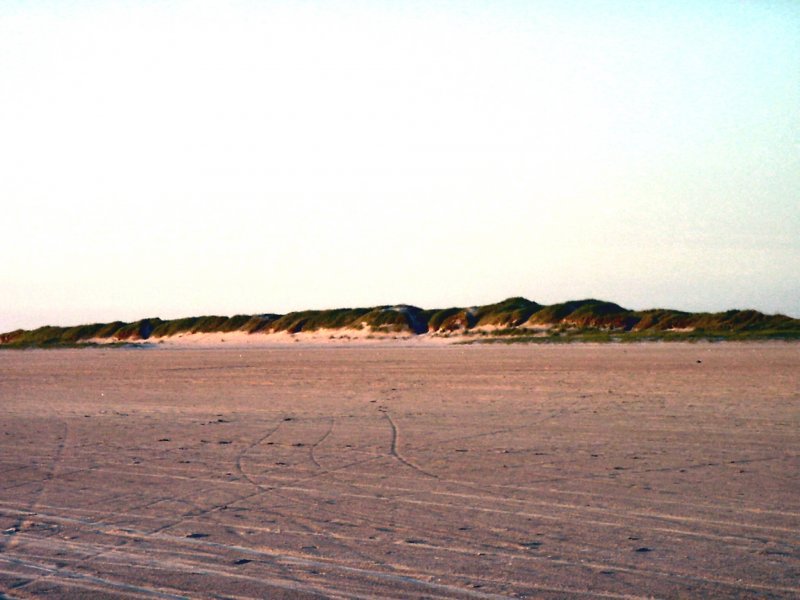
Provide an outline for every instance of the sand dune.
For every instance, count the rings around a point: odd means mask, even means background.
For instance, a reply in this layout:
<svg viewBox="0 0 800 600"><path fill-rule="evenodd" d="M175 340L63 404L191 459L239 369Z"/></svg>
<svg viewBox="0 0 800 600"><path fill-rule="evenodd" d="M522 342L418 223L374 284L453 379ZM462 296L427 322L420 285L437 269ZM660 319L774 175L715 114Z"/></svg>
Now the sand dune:
<svg viewBox="0 0 800 600"><path fill-rule="evenodd" d="M547 306L516 296L494 304L464 308L428 309L404 305L298 311L282 315L273 313L250 315L189 317L167 320L155 317L128 323L119 321L68 326L46 326L31 330L17 330L0 334L0 348L67 347L91 344L149 343L208 344L209 340L221 343L235 338L239 344L249 346L302 341L321 342L404 341L417 338L423 342L460 339L464 341L546 341L642 341L665 340L680 341L729 339L734 340L800 340L800 320L783 315L766 315L754 310L731 310L720 313L694 313L665 309L634 311L610 302L592 299L576 300Z"/></svg>

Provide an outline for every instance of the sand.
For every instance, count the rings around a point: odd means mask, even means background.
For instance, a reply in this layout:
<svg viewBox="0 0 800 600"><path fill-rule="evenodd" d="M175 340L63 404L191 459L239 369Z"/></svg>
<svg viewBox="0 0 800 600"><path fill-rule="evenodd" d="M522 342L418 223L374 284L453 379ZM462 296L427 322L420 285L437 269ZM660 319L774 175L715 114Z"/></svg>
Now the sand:
<svg viewBox="0 0 800 600"><path fill-rule="evenodd" d="M405 346L437 346L476 341L476 336L453 335L430 333L417 335L406 332L373 332L368 329L359 330L343 328L341 329L320 329L315 331L292 333L282 331L265 333L259 332L251 334L243 331L196 333L185 333L166 336L155 336L144 339L127 340L123 343L149 348L154 346L163 347L194 348L199 347L224 349L237 348L274 348L297 344L320 346L388 346L392 347ZM92 338L87 342L99 345L120 344L120 340L113 338Z"/></svg>
<svg viewBox="0 0 800 600"><path fill-rule="evenodd" d="M341 345L243 349L217 347L0 351L0 597L263 598L702 598L795 598L800 596L800 344L695 344L528 346L357 347Z"/></svg>

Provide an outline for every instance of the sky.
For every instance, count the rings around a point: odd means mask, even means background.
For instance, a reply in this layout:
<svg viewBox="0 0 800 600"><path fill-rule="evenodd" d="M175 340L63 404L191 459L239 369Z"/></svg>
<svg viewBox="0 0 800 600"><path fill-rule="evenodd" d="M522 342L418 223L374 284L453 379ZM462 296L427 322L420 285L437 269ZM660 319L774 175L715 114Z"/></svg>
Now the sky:
<svg viewBox="0 0 800 600"><path fill-rule="evenodd" d="M635 309L662 307L699 311L751 308L800 317L800 4L792 1L424 1L7 1L0 8L0 330L158 317L253 313L405 303L427 308L487 304L518 294L545 304L594 296Z"/></svg>

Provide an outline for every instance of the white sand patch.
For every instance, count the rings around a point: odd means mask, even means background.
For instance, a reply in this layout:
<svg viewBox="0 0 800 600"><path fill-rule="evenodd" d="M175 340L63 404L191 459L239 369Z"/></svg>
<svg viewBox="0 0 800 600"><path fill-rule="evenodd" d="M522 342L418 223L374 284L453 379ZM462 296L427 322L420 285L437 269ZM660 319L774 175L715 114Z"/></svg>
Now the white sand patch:
<svg viewBox="0 0 800 600"><path fill-rule="evenodd" d="M270 347L295 344L330 345L436 345L451 344L465 338L457 335L449 336L426 334L417 335L406 332L373 332L366 327L362 329L321 329L311 332L290 333L285 331L262 333L264 332L249 333L241 331L200 333L183 333L170 336L154 336L144 340L140 339L119 340L115 338L93 338L88 342L98 344L109 344L123 342L134 344L143 344L173 347L202 347L206 348L243 347Z"/></svg>

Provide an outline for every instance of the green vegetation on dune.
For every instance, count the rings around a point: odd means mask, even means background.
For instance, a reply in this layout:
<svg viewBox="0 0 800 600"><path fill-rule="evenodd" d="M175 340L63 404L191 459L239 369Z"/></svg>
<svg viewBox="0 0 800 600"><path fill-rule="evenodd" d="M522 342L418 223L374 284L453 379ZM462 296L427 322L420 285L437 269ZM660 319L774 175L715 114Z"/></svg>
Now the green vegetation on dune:
<svg viewBox="0 0 800 600"><path fill-rule="evenodd" d="M274 332L285 331L289 333L311 332L323 329L340 329L349 327L371 309L365 308L345 308L341 309L300 311L289 313L274 320L269 326L269 330Z"/></svg>
<svg viewBox="0 0 800 600"><path fill-rule="evenodd" d="M63 343L67 344L70 342L66 339L61 339L68 329L59 327L49 326L44 326L32 331L21 330L17 330L0 335L0 343L5 346L39 346L44 347Z"/></svg>
<svg viewBox="0 0 800 600"><path fill-rule="evenodd" d="M114 321L114 322L102 325L96 332L95 337L104 339L112 337L116 331L126 326L127 324L121 321Z"/></svg>
<svg viewBox="0 0 800 600"><path fill-rule="evenodd" d="M780 330L790 330L797 327L797 320L781 315L768 315L752 310L732 310L722 313L701 313L692 324L697 329L711 330L715 329L741 331L757 331L769 329Z"/></svg>
<svg viewBox="0 0 800 600"><path fill-rule="evenodd" d="M283 315L267 313L254 315L202 316L167 320L148 318L129 323L119 321L63 327L47 326L32 330L17 330L0 335L0 347L8 348L88 346L96 343L113 344L137 343L191 334L241 332L249 334L284 332L291 334L316 332L322 330L340 331L357 330L373 335L404 335L464 336L464 343L547 343L722 340L800 340L800 320L783 315L766 315L754 310L733 310L717 313L691 313L667 309L632 311L612 302L594 299L577 300L546 306L521 297L513 297L497 303L483 306L424 310L414 306L403 305L299 311Z"/></svg>
<svg viewBox="0 0 800 600"><path fill-rule="evenodd" d="M274 321L281 317L281 315L268 313L269 314L255 315L251 316L241 327L241 331L248 333L257 333L265 331Z"/></svg>
<svg viewBox="0 0 800 600"><path fill-rule="evenodd" d="M381 307L370 311L362 317L362 323L374 332L422 334L428 330L428 324L421 309L417 307L404 305L400 305L392 307Z"/></svg>
<svg viewBox="0 0 800 600"><path fill-rule="evenodd" d="M465 332L476 325L477 319L474 308L453 308L428 311L424 311L426 315L429 315L428 322L428 331L441 333L454 332Z"/></svg>
<svg viewBox="0 0 800 600"><path fill-rule="evenodd" d="M629 330L640 320L633 312L623 308L615 303L596 300L585 300L581 305L566 316L563 320L571 325L582 328L617 329Z"/></svg>
<svg viewBox="0 0 800 600"><path fill-rule="evenodd" d="M164 322L158 318L147 318L126 325L115 331L112 337L117 340L124 341L131 341L148 339L156 327Z"/></svg>
<svg viewBox="0 0 800 600"><path fill-rule="evenodd" d="M693 314L684 312L666 309L652 309L638 312L639 320L633 329L637 331L652 329L653 330L680 329L689 327L689 319Z"/></svg>
<svg viewBox="0 0 800 600"><path fill-rule="evenodd" d="M712 342L735 341L800 341L800 327L792 331L770 329L754 331L707 331L701 330L689 331L616 332L605 330L584 330L557 332L547 335L515 332L507 335L492 335L488 337L470 337L456 343L461 344L530 344L573 343L625 343L648 342L696 342L705 341Z"/></svg>
<svg viewBox="0 0 800 600"><path fill-rule="evenodd" d="M638 332L660 332L674 330L694 331L739 332L792 331L797 330L800 321L783 315L768 315L752 310L731 310L719 313L690 313L665 309L656 309L635 313L641 318L633 329Z"/></svg>
<svg viewBox="0 0 800 600"><path fill-rule="evenodd" d="M530 322L540 324L555 324L566 322L579 326L614 326L623 327L626 322L634 313L614 303L593 299L586 299L572 301L546 306L532 315Z"/></svg>
<svg viewBox="0 0 800 600"><path fill-rule="evenodd" d="M241 330L250 319L251 315L237 315L232 317L216 316L190 317L164 321L158 320L147 337L164 337L183 334L221 332L228 332Z"/></svg>
<svg viewBox="0 0 800 600"><path fill-rule="evenodd" d="M450 331L464 327L470 327L475 323L470 323L469 312L465 309L453 307L448 309L428 310L423 312L423 316L427 321L429 331Z"/></svg>
<svg viewBox="0 0 800 600"><path fill-rule="evenodd" d="M477 307L474 312L477 327L484 326L516 327L526 322L535 313L544 307L537 303L522 297L514 297L495 304Z"/></svg>

